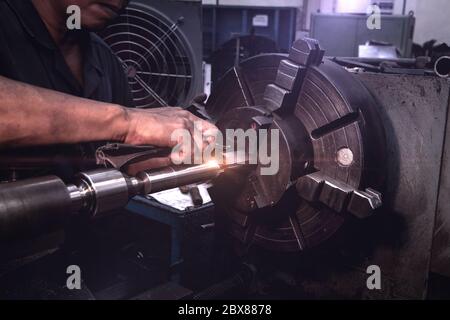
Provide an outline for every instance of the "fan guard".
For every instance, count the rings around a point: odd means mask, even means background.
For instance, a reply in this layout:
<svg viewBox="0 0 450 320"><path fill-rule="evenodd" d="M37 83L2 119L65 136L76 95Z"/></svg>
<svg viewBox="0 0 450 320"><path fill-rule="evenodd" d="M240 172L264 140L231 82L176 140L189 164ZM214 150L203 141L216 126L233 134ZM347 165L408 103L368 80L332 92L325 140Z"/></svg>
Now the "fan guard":
<svg viewBox="0 0 450 320"><path fill-rule="evenodd" d="M185 19L181 16L176 21L172 21L164 14L145 4L132 2L115 22L103 31L100 35L120 60L128 77L136 108L149 108L165 106L185 106L197 92L193 92L196 88L195 81L200 75L195 74L197 69L192 50L181 29Z"/></svg>

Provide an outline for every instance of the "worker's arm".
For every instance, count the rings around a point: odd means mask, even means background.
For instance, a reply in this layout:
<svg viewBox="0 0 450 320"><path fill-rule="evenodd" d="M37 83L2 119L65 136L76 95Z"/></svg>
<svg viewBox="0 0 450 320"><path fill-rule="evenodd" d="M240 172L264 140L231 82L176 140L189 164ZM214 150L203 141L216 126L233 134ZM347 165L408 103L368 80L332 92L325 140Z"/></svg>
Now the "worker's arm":
<svg viewBox="0 0 450 320"><path fill-rule="evenodd" d="M170 139L173 131L177 129L192 129L195 121L202 121L188 112L177 108L159 112L129 109L119 106L76 97L14 81L0 75L0 147L8 147L55 144L67 144L94 141L114 141L132 144L148 144L160 146L172 146L176 144ZM215 128L210 123L202 122L205 129Z"/></svg>

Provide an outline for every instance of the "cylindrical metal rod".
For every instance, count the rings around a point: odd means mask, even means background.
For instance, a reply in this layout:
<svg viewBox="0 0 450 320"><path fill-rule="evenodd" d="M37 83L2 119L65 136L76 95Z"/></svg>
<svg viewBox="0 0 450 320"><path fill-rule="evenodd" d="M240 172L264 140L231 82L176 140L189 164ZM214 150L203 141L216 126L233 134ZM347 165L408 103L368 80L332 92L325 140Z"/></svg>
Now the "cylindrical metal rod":
<svg viewBox="0 0 450 320"><path fill-rule="evenodd" d="M78 176L80 188L85 191L86 200L90 203L85 203L86 208L85 209L90 212L92 216L100 215L125 206L128 202L130 198L138 194L139 190L133 188L130 178L118 170L110 169L109 170L102 169L80 174Z"/></svg>
<svg viewBox="0 0 450 320"><path fill-rule="evenodd" d="M391 62L408 65L414 65L417 63L417 59L413 58L374 58L352 57L340 57L328 56L327 58L331 59L335 59L347 61L355 61L363 63L374 63L378 64L381 62Z"/></svg>
<svg viewBox="0 0 450 320"><path fill-rule="evenodd" d="M6 183L0 184L0 240L15 240L27 237L33 237L49 231L62 225L67 217L66 212L71 209L72 203L68 189L62 180L53 176L45 177L10 183Z"/></svg>
<svg viewBox="0 0 450 320"><path fill-rule="evenodd" d="M215 178L224 170L222 168L215 160L201 165L186 167L170 167L160 171L141 172L137 177L143 184L144 188L143 190L144 194L148 194L170 189L203 181Z"/></svg>
<svg viewBox="0 0 450 320"><path fill-rule="evenodd" d="M140 173L136 178L127 176L118 170L110 169L101 169L79 174L74 184L67 185L57 177L52 176L15 182L0 184L0 241L11 240L19 238L36 236L45 232L50 228L61 227L71 214L84 213L92 217L96 217L125 206L132 197L141 194L148 194L208 180L214 178L222 172L223 168L215 161L200 165L187 167L172 167L161 170Z"/></svg>

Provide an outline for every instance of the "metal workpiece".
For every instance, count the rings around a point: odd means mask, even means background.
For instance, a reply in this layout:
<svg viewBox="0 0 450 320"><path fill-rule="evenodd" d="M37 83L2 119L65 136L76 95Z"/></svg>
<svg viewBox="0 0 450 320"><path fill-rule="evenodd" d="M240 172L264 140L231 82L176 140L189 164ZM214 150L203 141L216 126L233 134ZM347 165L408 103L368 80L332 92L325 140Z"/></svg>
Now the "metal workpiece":
<svg viewBox="0 0 450 320"><path fill-rule="evenodd" d="M141 181L142 185L142 194L148 194L183 186L198 182L206 181L217 177L224 170L224 166L222 166L216 161L211 161L204 164L192 166L180 167L175 166L166 168L159 170L146 172L142 172L137 175L137 179Z"/></svg>
<svg viewBox="0 0 450 320"><path fill-rule="evenodd" d="M66 218L65 214L72 205L70 196L67 188L63 181L57 177L53 176L46 176L48 177L36 178L17 182L0 184L0 240L16 240L35 236L52 230L56 227L64 223Z"/></svg>
<svg viewBox="0 0 450 320"><path fill-rule="evenodd" d="M0 240L5 241L31 238L47 232L64 226L72 216L81 214L93 218L103 215L111 211L125 206L131 197L137 195L139 191L138 183L133 183L134 178L127 177L118 170L102 169L79 174L75 183L67 185L58 177L52 176L1 184L0 189Z"/></svg>
<svg viewBox="0 0 450 320"><path fill-rule="evenodd" d="M139 194L142 188L138 181L133 183L132 179L121 172L113 169L101 169L85 173L80 173L77 178L79 187L79 191L71 194L77 195L81 194L83 203L82 210L90 212L93 217L100 215L125 206L128 202L130 198Z"/></svg>
<svg viewBox="0 0 450 320"><path fill-rule="evenodd" d="M239 164L222 165L214 161L200 165L173 167L141 173L136 177L130 177L120 171L113 169L100 169L88 172L79 173L72 184L67 185L56 176L52 176L15 182L0 184L0 242L33 237L63 226L73 216L79 215L89 218L97 218L105 215L112 211L125 207L131 198L137 195L144 195L160 191L209 180L218 176L225 168L234 166Z"/></svg>

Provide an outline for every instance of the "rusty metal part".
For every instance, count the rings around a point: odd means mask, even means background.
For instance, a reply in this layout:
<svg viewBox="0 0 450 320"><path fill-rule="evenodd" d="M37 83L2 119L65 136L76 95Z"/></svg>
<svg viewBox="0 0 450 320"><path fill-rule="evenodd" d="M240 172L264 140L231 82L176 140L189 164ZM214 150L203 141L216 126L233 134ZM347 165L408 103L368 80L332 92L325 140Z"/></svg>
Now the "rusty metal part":
<svg viewBox="0 0 450 320"><path fill-rule="evenodd" d="M203 201L204 202L202 197L198 186L196 185L185 185L187 186L182 186L179 188L182 193L190 196L195 207L203 205Z"/></svg>
<svg viewBox="0 0 450 320"><path fill-rule="evenodd" d="M198 186L192 186L194 187L190 188L189 193L193 202L194 206L199 206L203 205L204 202L199 189Z"/></svg>
<svg viewBox="0 0 450 320"><path fill-rule="evenodd" d="M260 128L262 124L270 129L280 129L280 170L276 176L262 176L253 168L241 168L235 171L231 170L218 178L211 192L222 228L235 239L237 250L243 253L254 245L272 250L294 252L317 246L335 234L350 216L369 217L381 203L381 195L376 191L383 186L383 162L385 151L384 131L379 118L376 102L365 87L351 74L343 68L328 60L322 61L324 53L317 41L306 39L295 42L289 55L265 55L247 60L227 73L208 101L206 108L217 121L218 129L235 128Z"/></svg>

